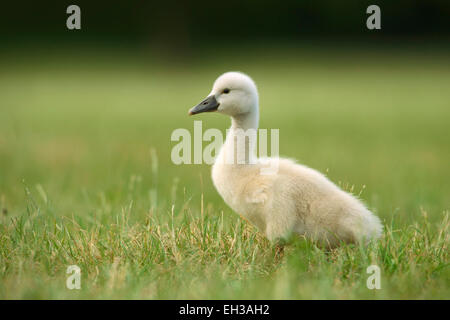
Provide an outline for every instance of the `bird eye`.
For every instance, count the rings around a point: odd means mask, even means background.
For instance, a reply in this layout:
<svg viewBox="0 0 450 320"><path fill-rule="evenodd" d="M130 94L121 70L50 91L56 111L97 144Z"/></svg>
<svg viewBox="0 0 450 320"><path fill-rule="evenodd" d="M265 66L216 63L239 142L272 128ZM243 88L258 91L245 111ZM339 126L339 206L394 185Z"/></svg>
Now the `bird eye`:
<svg viewBox="0 0 450 320"><path fill-rule="evenodd" d="M225 94L228 94L230 91L231 90L227 88L223 90L224 95Z"/></svg>

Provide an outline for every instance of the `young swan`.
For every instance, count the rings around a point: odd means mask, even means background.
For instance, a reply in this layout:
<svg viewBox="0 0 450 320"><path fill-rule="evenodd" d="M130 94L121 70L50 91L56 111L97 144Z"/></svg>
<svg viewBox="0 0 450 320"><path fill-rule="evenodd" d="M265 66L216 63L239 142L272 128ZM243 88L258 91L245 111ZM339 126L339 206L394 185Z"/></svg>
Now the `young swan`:
<svg viewBox="0 0 450 320"><path fill-rule="evenodd" d="M222 75L216 80L208 97L189 111L190 115L213 111L230 116L233 122L212 169L212 179L217 190L227 204L235 211L255 225L270 241L286 239L292 232L313 239L320 245L333 248L342 242L351 243L364 243L381 235L382 226L378 217L373 214L358 200L350 194L343 191L320 173L310 168L295 163L289 159L275 158L257 159L255 155L255 144L246 139L245 134L258 128L259 115L257 87L251 78L239 72L229 72ZM271 171L267 168L278 169Z"/></svg>

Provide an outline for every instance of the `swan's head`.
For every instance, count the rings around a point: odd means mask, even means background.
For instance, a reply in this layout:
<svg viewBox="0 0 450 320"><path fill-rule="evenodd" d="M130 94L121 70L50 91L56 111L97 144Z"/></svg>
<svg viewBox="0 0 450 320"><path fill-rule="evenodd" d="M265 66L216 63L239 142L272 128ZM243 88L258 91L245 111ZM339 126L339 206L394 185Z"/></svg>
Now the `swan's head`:
<svg viewBox="0 0 450 320"><path fill-rule="evenodd" d="M253 112L257 112L258 104L258 95L256 85L250 77L240 72L227 72L220 76L214 83L211 93L201 102L196 106L189 110L189 115L192 115L205 112L214 112L214 111L234 117Z"/></svg>

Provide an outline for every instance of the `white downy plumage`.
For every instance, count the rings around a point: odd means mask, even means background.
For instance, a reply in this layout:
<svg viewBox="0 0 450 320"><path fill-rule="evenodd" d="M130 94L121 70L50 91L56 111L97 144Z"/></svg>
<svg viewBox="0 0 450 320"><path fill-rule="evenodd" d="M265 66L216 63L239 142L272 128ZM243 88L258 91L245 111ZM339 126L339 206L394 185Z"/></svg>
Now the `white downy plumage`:
<svg viewBox="0 0 450 320"><path fill-rule="evenodd" d="M356 198L338 187L319 172L288 159L276 158L256 159L254 145L245 139L245 132L250 129L258 130L259 112L258 92L255 83L247 75L237 72L229 72L222 75L215 81L212 91L205 100L190 110L189 114L215 111L230 116L232 123L230 130L212 169L212 178L215 186L226 203L235 211L252 223L272 241L285 238L294 233L313 239L321 246L336 247L340 242L353 243L365 243L380 236L382 232L382 226L378 217L373 214ZM270 165L278 170L268 174L262 173ZM238 141L244 136L245 143L240 145ZM238 148L244 146L244 150Z"/></svg>

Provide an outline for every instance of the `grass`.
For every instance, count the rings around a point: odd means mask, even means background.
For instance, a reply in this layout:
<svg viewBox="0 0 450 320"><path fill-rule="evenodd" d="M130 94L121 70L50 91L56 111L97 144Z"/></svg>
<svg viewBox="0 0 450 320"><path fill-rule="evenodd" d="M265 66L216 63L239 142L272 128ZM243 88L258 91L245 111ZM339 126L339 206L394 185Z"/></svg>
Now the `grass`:
<svg viewBox="0 0 450 320"><path fill-rule="evenodd" d="M109 54L69 54L3 55L0 78L0 220L0 298L70 299L74 298L265 299L381 299L445 299L450 297L448 251L450 175L449 100L450 72L447 55L437 52L416 54L404 51L348 52L292 48L283 50L250 51L244 56L228 53L174 65L137 53ZM345 246L328 253L301 239L294 239L280 258L268 241L224 204L212 185L209 167L205 165L175 166L170 159L170 133L177 128L193 129L193 119L186 116L187 110L205 96L217 75L230 69L246 71L258 82L261 98L261 128L280 128L280 153L323 172L345 189L359 195L383 220L385 233L379 242L368 247ZM77 264L82 269L81 290L66 289L67 266ZM374 263L381 268L381 290L368 290L366 268ZM230 123L218 114L200 116L204 128L215 127L225 130Z"/></svg>

